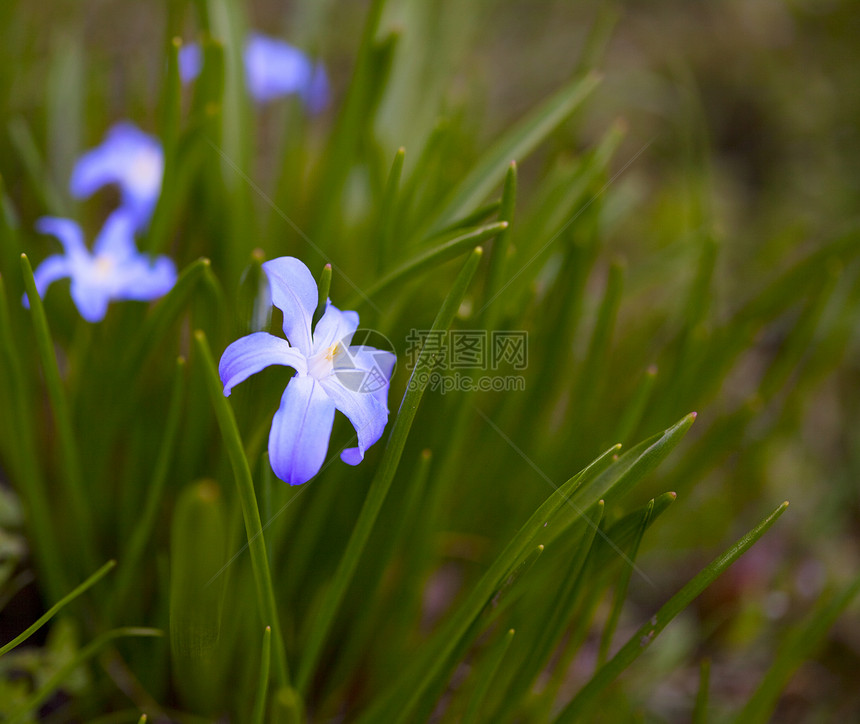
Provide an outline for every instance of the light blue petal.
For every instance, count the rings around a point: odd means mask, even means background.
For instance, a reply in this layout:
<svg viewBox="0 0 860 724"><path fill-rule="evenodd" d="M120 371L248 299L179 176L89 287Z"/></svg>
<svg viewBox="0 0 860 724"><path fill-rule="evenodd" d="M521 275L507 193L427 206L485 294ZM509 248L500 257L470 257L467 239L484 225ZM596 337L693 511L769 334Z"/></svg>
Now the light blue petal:
<svg viewBox="0 0 860 724"><path fill-rule="evenodd" d="M287 341L264 332L258 332L243 337L229 345L224 352L219 363L219 373L224 389L225 396L229 396L233 387L254 374L271 365L282 365L292 367L301 375L306 374L307 368L304 356L297 350L289 345Z"/></svg>
<svg viewBox="0 0 860 724"><path fill-rule="evenodd" d="M335 413L335 404L327 395L320 383L310 376L298 375L291 379L284 392L279 409L274 416L269 438L269 455L272 468L277 477L291 485L297 485L308 481L318 473L325 460Z"/></svg>
<svg viewBox="0 0 860 724"><path fill-rule="evenodd" d="M37 268L34 272L34 278L39 296L43 297L49 285L59 279L67 277L71 275L70 265L68 259L61 255L53 255L46 258Z"/></svg>
<svg viewBox="0 0 860 724"><path fill-rule="evenodd" d="M60 241L68 256L88 256L89 253L84 242L83 232L78 224L72 220L55 217L43 217L37 220L35 227L40 233L53 235Z"/></svg>
<svg viewBox="0 0 860 724"><path fill-rule="evenodd" d="M353 345L348 348L347 353L338 355L335 359L334 372L348 388L365 393L373 393L387 410L387 400L390 380L397 357L393 353L362 345ZM361 374L349 378L346 371L349 365Z"/></svg>
<svg viewBox="0 0 860 724"><path fill-rule="evenodd" d="M197 78L202 69L203 58L200 46L196 43L191 43L181 47L178 54L178 65L180 78L183 83L187 83Z"/></svg>
<svg viewBox="0 0 860 724"><path fill-rule="evenodd" d="M348 346L358 326L359 320L358 314L353 311L341 311L329 302L323 315L315 327L313 335L313 352L316 354L330 347L337 342L341 342L346 346Z"/></svg>
<svg viewBox="0 0 860 724"><path fill-rule="evenodd" d="M266 102L279 97L295 93L304 93L310 86L314 73L313 64L304 53L283 41L255 33L251 35L246 45L244 56L247 87L253 99L259 102Z"/></svg>
<svg viewBox="0 0 860 724"><path fill-rule="evenodd" d="M324 67L321 63L317 63L312 72L311 78L302 93L303 98L309 112L315 114L324 110L329 101L330 91L328 77Z"/></svg>
<svg viewBox="0 0 860 724"><path fill-rule="evenodd" d="M159 256L152 263L144 254L138 254L130 259L126 259L115 271L113 299L120 299L146 301L156 299L168 293L173 287L177 278L176 268L174 262L166 256Z"/></svg>
<svg viewBox="0 0 860 724"><path fill-rule="evenodd" d="M344 452L340 458L345 462L354 465L361 461L367 449L381 437L388 420L388 409L375 394L360 392L347 388L336 373L320 381L327 395L332 399L337 409L346 415L355 429L358 437L358 447Z"/></svg>
<svg viewBox="0 0 860 724"><path fill-rule="evenodd" d="M139 226L145 224L151 215L160 193L163 171L163 153L160 142L156 138L141 131L131 123L121 122L112 127L101 145L82 155L74 167L70 182L71 194L77 198L85 198L103 186L113 182L121 187L123 206L136 220Z"/></svg>
<svg viewBox="0 0 860 724"><path fill-rule="evenodd" d="M93 245L93 251L96 256L108 255L116 262L136 256L138 252L134 237L136 221L122 208L113 212L105 222Z"/></svg>
<svg viewBox="0 0 860 724"><path fill-rule="evenodd" d="M318 302L318 292L316 282L307 267L299 260L293 257L281 257L265 262L262 266L269 280L273 305L283 312L283 329L287 339L307 357L311 356L313 348L311 330L312 317Z"/></svg>
<svg viewBox="0 0 860 724"><path fill-rule="evenodd" d="M91 283L75 275L73 270L71 289L71 295L82 317L87 321L93 323L101 321L106 314L109 301L109 291L101 285Z"/></svg>

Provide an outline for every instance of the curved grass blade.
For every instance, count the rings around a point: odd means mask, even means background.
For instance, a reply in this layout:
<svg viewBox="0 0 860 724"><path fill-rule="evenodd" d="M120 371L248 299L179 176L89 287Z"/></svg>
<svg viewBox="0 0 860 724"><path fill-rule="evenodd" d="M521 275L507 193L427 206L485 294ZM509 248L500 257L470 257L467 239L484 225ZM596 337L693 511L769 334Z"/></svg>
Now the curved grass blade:
<svg viewBox="0 0 860 724"><path fill-rule="evenodd" d="M707 724L707 713L710 675L710 660L706 658L701 661L700 670L699 687L692 716L692 724Z"/></svg>
<svg viewBox="0 0 860 724"><path fill-rule="evenodd" d="M467 213L482 202L491 191L502 179L511 160L524 158L550 133L579 107L598 83L599 77L594 73L589 73L583 77L578 78L560 90L516 125L493 146L454 190L442 209L437 215L429 230L431 234Z"/></svg>
<svg viewBox="0 0 860 724"><path fill-rule="evenodd" d="M429 380L426 376L416 376L414 371L429 368L431 351L425 346L420 353L387 441L383 455L348 543L320 607L319 613L313 621L297 679L297 686L300 692L306 691L341 602L351 581L395 474L413 421ZM453 320L480 261L482 250L479 246L471 254L462 268L432 325L430 339L434 331L447 329Z"/></svg>
<svg viewBox="0 0 860 724"><path fill-rule="evenodd" d="M21 265L27 296L29 300L34 331L48 394L54 414L64 473L64 480L76 531L77 548L87 569L94 570L96 557L94 542L91 535L95 530L83 483L79 454L72 423L70 409L60 376L58 364L42 302L37 290L31 266L26 254L21 254Z"/></svg>
<svg viewBox="0 0 860 724"><path fill-rule="evenodd" d="M157 629L137 627L128 627L111 630L100 635L82 649L69 661L48 678L45 682L15 714L9 719L8 724L22 724L29 721L31 713L36 709L58 688L61 683L86 661L96 655L100 650L114 639L126 637L160 637L164 633Z"/></svg>
<svg viewBox="0 0 860 724"><path fill-rule="evenodd" d="M398 193L405 157L405 148L400 147L396 153L388 177L380 205L378 228L379 242L378 273L382 273L386 261L394 255L393 242L393 237L396 219L396 203L398 199Z"/></svg>
<svg viewBox="0 0 860 724"><path fill-rule="evenodd" d="M359 306L362 302L371 299L396 284L401 284L413 278L428 269L453 259L503 231L508 227L507 222L497 222L471 231L422 253L403 263L367 289L365 295L355 297L345 306L352 308Z"/></svg>
<svg viewBox="0 0 860 724"><path fill-rule="evenodd" d="M270 663L271 663L271 626L266 626L264 632L261 658L260 671L258 677L258 687L256 693L250 720L251 724L264 724L266 698L268 690Z"/></svg>
<svg viewBox="0 0 860 724"><path fill-rule="evenodd" d="M499 555L452 617L447 620L437 633L407 665L401 678L392 688L387 696L377 701L359 720L363 724L371 724L378 721L393 721L401 714L408 715L431 683L436 680L441 670L450 659L458 644L468 633L474 622L496 594L501 584L532 550L538 536L544 534L544 525L582 482L610 466L619 446L614 446L556 490L533 514Z"/></svg>
<svg viewBox="0 0 860 724"><path fill-rule="evenodd" d="M509 629L488 655L481 669L475 675L477 681L467 709L462 720L462 724L479 724L481 712L500 665L515 635L515 629Z"/></svg>
<svg viewBox="0 0 860 724"><path fill-rule="evenodd" d="M623 569L614 593L611 610L602 634L598 653L597 666L602 666L607 658L613 635L617 627L623 605L626 598L627 591L633 569L633 565L627 565ZM646 507L632 545L629 550L628 557L631 562L635 561L642 538L649 525L654 506L653 498Z"/></svg>
<svg viewBox="0 0 860 724"><path fill-rule="evenodd" d="M72 591L55 604L35 622L11 641L0 648L0 656L13 649L28 638L45 624L65 606L70 602L82 594L100 580L116 565L116 561L111 560L106 563Z"/></svg>
<svg viewBox="0 0 860 724"><path fill-rule="evenodd" d="M144 508L131 535L126 549L121 558L122 564L119 569L111 603L111 614L122 607L126 596L137 573L147 544L152 534L162 500L162 495L170 470L170 465L175 448L184 401L184 377L186 364L184 358L179 357L177 363L171 395L171 400L164 427L164 434L149 487ZM114 616L108 615L109 621Z"/></svg>
<svg viewBox="0 0 860 724"><path fill-rule="evenodd" d="M506 172L500 205L499 220L507 222L508 228L499 233L494 240L489 261L489 267L484 298L489 299L495 298L502 286L506 271L507 257L510 246L509 242L511 232L510 228L514 218L517 189L517 161L511 161ZM482 310L484 314L484 327L489 330L494 330L501 311L501 305L496 305L492 307L485 305Z"/></svg>
<svg viewBox="0 0 860 724"><path fill-rule="evenodd" d="M590 706L612 681L645 651L653 639L706 588L766 532L789 506L785 501L771 514L699 573L676 594L645 624L635 633L611 660L604 665L580 691L556 719L554 724L569 724L582 720Z"/></svg>
<svg viewBox="0 0 860 724"><path fill-rule="evenodd" d="M205 336L199 329L194 335L196 348L202 361L208 389L215 413L233 470L243 515L257 589L261 618L272 627L274 642L274 670L279 687L289 687L289 674L264 537L251 474L234 415L222 388L216 367Z"/></svg>
<svg viewBox="0 0 860 724"><path fill-rule="evenodd" d="M423 694L427 686L436 680L439 669L445 665L458 642L466 634L505 575L517 564L539 535L546 536L545 522L550 529L548 544L569 526L572 520L581 520L583 512L603 498L608 504L628 490L643 476L655 468L681 440L695 418L693 412L667 430L641 443L616 460L615 455L620 446L614 446L561 486L537 509L487 571L454 615L442 626L437 634L405 668L401 680L359 720L364 724L379 721L394 721L400 713L408 714ZM558 514L563 508L569 514L566 521L557 522Z"/></svg>
<svg viewBox="0 0 860 724"><path fill-rule="evenodd" d="M12 448L18 455L14 458L17 466L16 490L26 505L29 523L32 527L30 538L40 569L44 572L46 591L52 599L57 598L69 587L60 555L60 549L48 505L49 499L43 473L40 467L32 411L32 404L28 399L28 386L25 382L22 364L17 352L18 348L14 341L4 281L0 275L0 358L5 358L5 372L3 378L8 388L12 415L17 422L13 430L15 437Z"/></svg>
<svg viewBox="0 0 860 724"><path fill-rule="evenodd" d="M595 539L604 511L603 501L598 501L586 514L591 523L584 531L572 553L570 562L563 579L555 592L553 603L547 610L548 615L540 629L535 635L530 648L526 650L512 680L508 681L496 715L501 719L507 712L513 712L517 703L531 687L533 682L560 639L572 615L571 610L581 588L587 582L583 573L586 563L591 557Z"/></svg>

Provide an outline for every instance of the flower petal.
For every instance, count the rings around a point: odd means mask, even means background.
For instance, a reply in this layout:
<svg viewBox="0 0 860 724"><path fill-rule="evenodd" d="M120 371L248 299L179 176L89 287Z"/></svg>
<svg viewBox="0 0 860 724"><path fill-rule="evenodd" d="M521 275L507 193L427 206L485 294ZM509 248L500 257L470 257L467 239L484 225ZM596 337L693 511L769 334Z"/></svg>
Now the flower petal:
<svg viewBox="0 0 860 724"><path fill-rule="evenodd" d="M105 286L93 283L85 277L76 275L76 271L72 269L71 295L82 317L87 321L93 323L101 321L106 314L110 296L109 291Z"/></svg>
<svg viewBox="0 0 860 724"><path fill-rule="evenodd" d="M314 66L311 77L308 82L303 91L302 96L309 112L315 114L323 111L328 104L330 92L328 77L324 67L320 62Z"/></svg>
<svg viewBox="0 0 860 724"><path fill-rule="evenodd" d="M293 257L281 257L263 263L262 266L269 280L273 305L283 312L283 329L287 339L307 357L311 356L313 347L311 330L312 316L318 303L318 294L316 282L307 267L299 260Z"/></svg>
<svg viewBox="0 0 860 724"><path fill-rule="evenodd" d="M203 57L199 44L195 43L190 43L181 47L178 53L178 65L180 78L183 83L187 83L195 79L200 73L202 69Z"/></svg>
<svg viewBox="0 0 860 724"><path fill-rule="evenodd" d="M160 193L163 173L163 153L160 142L156 138L141 131L131 123L121 122L112 127L102 144L82 155L74 167L70 182L71 194L77 198L86 198L106 184L117 183L121 186L124 207L133 217L139 227L147 223Z"/></svg>
<svg viewBox="0 0 860 724"><path fill-rule="evenodd" d="M37 268L34 272L34 278L39 296L43 297L49 285L59 279L70 276L71 272L69 261L65 256L59 255L53 255L46 258ZM28 302L25 306L29 306Z"/></svg>
<svg viewBox="0 0 860 724"><path fill-rule="evenodd" d="M120 261L138 254L137 248L134 238L136 223L132 216L125 210L121 208L112 213L105 222L93 245L93 253L97 256L108 255L116 261Z"/></svg>
<svg viewBox="0 0 860 724"><path fill-rule="evenodd" d="M336 407L347 416L355 429L358 437L358 447L342 451L341 459L349 464L354 465L361 461L367 449L381 437L388 420L388 411L386 405L375 394L356 391L345 386L336 372L320 382L327 395L333 400Z"/></svg>
<svg viewBox="0 0 860 724"><path fill-rule="evenodd" d="M310 86L314 72L313 65L307 56L299 50L283 41L255 33L250 36L245 49L244 58L246 74L246 83L250 94L257 102L266 102L279 97L295 93L302 93Z"/></svg>
<svg viewBox="0 0 860 724"><path fill-rule="evenodd" d="M269 438L269 455L272 468L277 477L291 485L297 485L308 481L318 473L325 459L334 418L335 404L327 395L320 383L310 376L298 375L291 379L282 396L280 407L274 416Z"/></svg>
<svg viewBox="0 0 860 724"><path fill-rule="evenodd" d="M174 262L166 256L159 256L152 262L142 253L130 259L126 260L116 270L116 289L112 298L130 300L147 301L158 298L168 293L173 287L177 278L176 268Z"/></svg>
<svg viewBox="0 0 860 724"><path fill-rule="evenodd" d="M362 345L351 345L345 353L335 357L334 373L344 382L345 386L353 388L360 392L374 394L387 410L388 389L394 366L396 362L396 357L393 353ZM360 378L356 375L351 376L353 380L360 379L358 385L347 381L348 369L350 365L354 369L361 373Z"/></svg>
<svg viewBox="0 0 860 724"><path fill-rule="evenodd" d="M77 223L68 219L56 217L43 217L37 220L35 227L38 232L55 236L61 242L67 255L72 256L88 256L89 254L84 242L83 232Z"/></svg>
<svg viewBox="0 0 860 724"><path fill-rule="evenodd" d="M348 346L350 341L358 326L359 320L358 314L353 311L341 311L329 302L324 313L315 327L313 335L313 349L314 355L330 347L338 341Z"/></svg>
<svg viewBox="0 0 860 724"><path fill-rule="evenodd" d="M225 396L229 396L233 387L257 372L271 365L282 365L292 367L301 375L305 375L307 366L304 356L296 349L290 346L287 341L264 332L258 332L243 337L229 345L225 350L219 363L219 373L224 389Z"/></svg>

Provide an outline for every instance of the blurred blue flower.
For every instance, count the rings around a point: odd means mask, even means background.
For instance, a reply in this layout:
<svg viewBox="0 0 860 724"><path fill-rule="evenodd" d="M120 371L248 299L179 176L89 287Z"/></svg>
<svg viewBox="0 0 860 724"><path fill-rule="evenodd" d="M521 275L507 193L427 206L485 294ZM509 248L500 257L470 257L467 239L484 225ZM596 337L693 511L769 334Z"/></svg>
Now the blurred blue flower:
<svg viewBox="0 0 860 724"><path fill-rule="evenodd" d="M290 257L282 257L264 263L263 268L269 280L273 304L283 312L283 327L287 340L262 332L250 334L230 344L221 357L219 371L226 397L234 386L270 365L286 365L297 371L287 385L273 419L269 440L269 453L272 469L279 478L292 485L304 483L316 475L322 466L327 452L336 409L346 415L357 432L358 447L342 450L340 457L347 464L356 465L363 459L365 451L381 437L388 420L387 394L395 359L395 354L362 345L350 345L359 320L356 312L339 310L328 301L323 315L312 331L312 319L318 300L317 285L309 270L300 260Z"/></svg>
<svg viewBox="0 0 860 724"><path fill-rule="evenodd" d="M37 231L55 236L62 243L65 253L47 257L34 273L38 294L43 297L51 282L67 277L71 277L71 295L82 317L89 322L98 322L104 318L109 302L113 300L135 300L146 301L162 296L172 288L176 280L175 264L167 256L159 256L153 262L145 255L138 252L134 239L134 219L121 209L109 217L94 243L92 253L86 248L80 226L72 220L45 216L37 221ZM29 306L25 296L25 306Z"/></svg>
<svg viewBox="0 0 860 724"><path fill-rule="evenodd" d="M256 102L264 103L291 94L299 94L312 114L325 109L329 96L328 78L323 64L314 62L303 52L283 41L253 32L245 45L244 56L247 89ZM199 75L203 62L202 53L199 44L188 44L181 48L179 54L179 70L183 82L189 82Z"/></svg>
<svg viewBox="0 0 860 724"><path fill-rule="evenodd" d="M121 121L111 128L102 144L82 155L74 167L70 182L71 193L76 198L86 198L104 185L115 183L120 187L122 207L134 222L137 229L144 228L148 223L161 191L164 163L162 147L158 139L141 131L131 123Z"/></svg>

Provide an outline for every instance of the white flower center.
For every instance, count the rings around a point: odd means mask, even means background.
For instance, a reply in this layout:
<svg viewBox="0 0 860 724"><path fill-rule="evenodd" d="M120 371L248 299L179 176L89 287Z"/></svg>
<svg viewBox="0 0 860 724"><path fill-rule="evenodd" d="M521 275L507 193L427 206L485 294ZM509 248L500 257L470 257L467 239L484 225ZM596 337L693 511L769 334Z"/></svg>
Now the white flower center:
<svg viewBox="0 0 860 724"><path fill-rule="evenodd" d="M316 379L320 380L330 375L334 368L335 358L342 349L339 341L326 349L311 357L308 361L308 374Z"/></svg>
<svg viewBox="0 0 860 724"><path fill-rule="evenodd" d="M130 185L140 192L145 193L154 193L160 187L163 171L163 161L158 153L147 150L141 150L135 157L129 170L128 180Z"/></svg>
<svg viewBox="0 0 860 724"><path fill-rule="evenodd" d="M115 267L115 263L113 259L106 255L96 256L93 267L94 266L95 275L98 279L103 280L108 279L111 275Z"/></svg>

